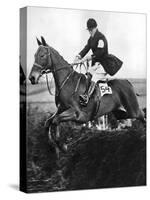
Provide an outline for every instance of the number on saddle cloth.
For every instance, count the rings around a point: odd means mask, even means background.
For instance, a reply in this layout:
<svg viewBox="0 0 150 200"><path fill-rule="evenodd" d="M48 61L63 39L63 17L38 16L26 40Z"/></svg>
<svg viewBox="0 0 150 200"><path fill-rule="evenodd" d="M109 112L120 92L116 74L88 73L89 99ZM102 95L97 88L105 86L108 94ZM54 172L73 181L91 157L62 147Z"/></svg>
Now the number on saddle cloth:
<svg viewBox="0 0 150 200"><path fill-rule="evenodd" d="M112 94L112 90L110 86L109 87L107 83L99 83L99 85L101 97L105 95L106 94Z"/></svg>

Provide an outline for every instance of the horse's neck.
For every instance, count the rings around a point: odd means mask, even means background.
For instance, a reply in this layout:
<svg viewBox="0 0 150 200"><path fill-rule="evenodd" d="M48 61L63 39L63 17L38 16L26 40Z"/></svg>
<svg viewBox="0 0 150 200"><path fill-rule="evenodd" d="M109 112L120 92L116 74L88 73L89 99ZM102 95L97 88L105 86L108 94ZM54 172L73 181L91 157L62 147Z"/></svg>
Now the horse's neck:
<svg viewBox="0 0 150 200"><path fill-rule="evenodd" d="M53 65L54 70L55 69L53 73L54 78L56 87L60 87L60 86L67 76L71 71L72 70L70 66L67 61L64 60L63 57L58 54L58 52L54 53L55 52L52 52L51 57Z"/></svg>
<svg viewBox="0 0 150 200"><path fill-rule="evenodd" d="M53 75L56 87L58 87L58 90L66 79L68 75L69 77L69 74L72 72L66 68L63 69L55 72L53 72Z"/></svg>

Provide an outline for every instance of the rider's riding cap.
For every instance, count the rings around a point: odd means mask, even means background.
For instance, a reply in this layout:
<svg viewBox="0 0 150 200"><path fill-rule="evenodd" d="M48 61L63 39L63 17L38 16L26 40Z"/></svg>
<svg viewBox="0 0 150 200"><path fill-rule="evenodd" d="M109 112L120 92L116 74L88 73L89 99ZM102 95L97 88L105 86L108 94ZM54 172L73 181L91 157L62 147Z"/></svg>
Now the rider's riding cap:
<svg viewBox="0 0 150 200"><path fill-rule="evenodd" d="M87 29L89 30L97 27L97 21L96 23L95 19L91 18L89 20L88 18L87 25Z"/></svg>

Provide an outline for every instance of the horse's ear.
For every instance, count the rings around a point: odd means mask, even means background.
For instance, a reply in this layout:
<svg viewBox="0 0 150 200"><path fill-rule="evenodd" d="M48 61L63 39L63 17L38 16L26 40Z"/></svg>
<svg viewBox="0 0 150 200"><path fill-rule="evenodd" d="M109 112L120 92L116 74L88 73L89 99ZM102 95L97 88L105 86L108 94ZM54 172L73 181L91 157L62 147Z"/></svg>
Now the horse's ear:
<svg viewBox="0 0 150 200"><path fill-rule="evenodd" d="M43 46L47 46L46 42L43 36L41 36L41 39Z"/></svg>
<svg viewBox="0 0 150 200"><path fill-rule="evenodd" d="M36 36L36 38L37 42L39 46L42 45L42 44Z"/></svg>

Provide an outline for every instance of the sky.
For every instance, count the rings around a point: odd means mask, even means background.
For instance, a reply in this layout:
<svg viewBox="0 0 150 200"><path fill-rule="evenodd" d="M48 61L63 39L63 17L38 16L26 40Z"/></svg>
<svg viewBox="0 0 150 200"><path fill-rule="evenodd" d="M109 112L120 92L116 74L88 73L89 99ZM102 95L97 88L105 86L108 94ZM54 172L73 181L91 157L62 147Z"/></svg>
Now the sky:
<svg viewBox="0 0 150 200"><path fill-rule="evenodd" d="M119 72L117 73L115 77L122 78L146 78L146 14L121 13L117 12L91 11L87 10L59 9L54 8L34 7L28 7L27 12L27 76L28 76L32 67L34 60L34 55L38 47L36 40L36 37L44 36L48 44L57 50L69 63L73 62L74 58L83 48L87 42L89 35L88 31L86 29L86 23L89 18L94 18L97 22L99 31L104 34L108 41L108 47L109 53L113 54L119 58L123 61L123 65ZM90 55L93 52L89 52Z"/></svg>

